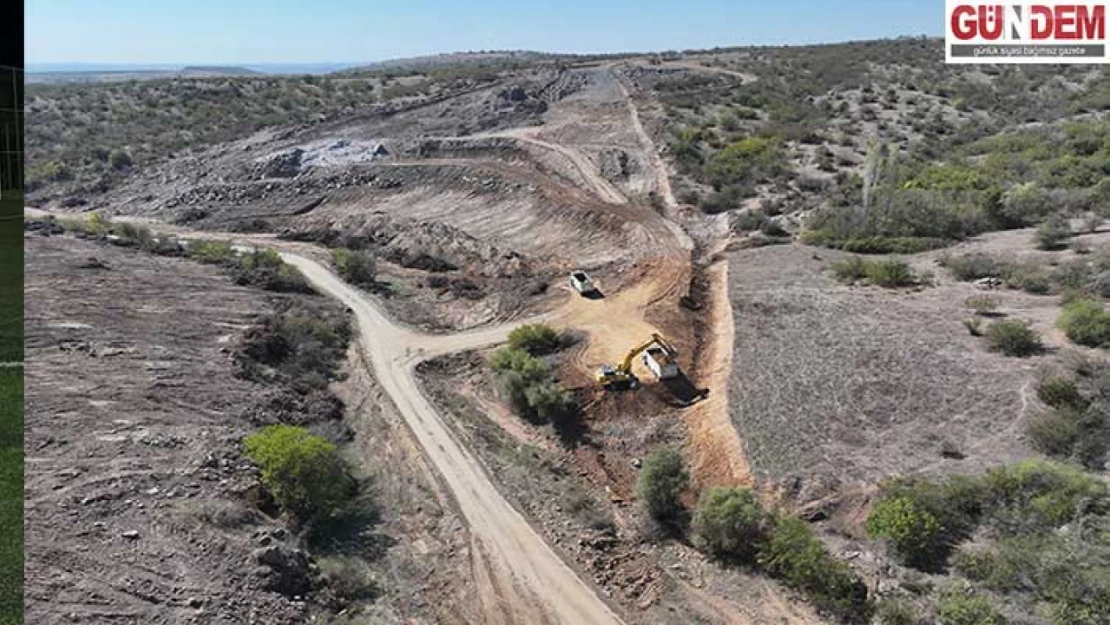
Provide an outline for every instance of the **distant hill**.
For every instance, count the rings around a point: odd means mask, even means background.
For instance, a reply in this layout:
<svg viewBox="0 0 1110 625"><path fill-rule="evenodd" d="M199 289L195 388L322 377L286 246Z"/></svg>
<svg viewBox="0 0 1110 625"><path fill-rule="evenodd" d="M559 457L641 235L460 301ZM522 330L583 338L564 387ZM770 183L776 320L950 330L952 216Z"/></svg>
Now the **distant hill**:
<svg viewBox="0 0 1110 625"><path fill-rule="evenodd" d="M188 66L179 71L183 74L225 75L223 76L249 75L262 75L262 72L239 66Z"/></svg>
<svg viewBox="0 0 1110 625"><path fill-rule="evenodd" d="M571 54L519 50L515 51L493 51L459 52L384 60L342 70L336 73L343 75L377 74L390 72L397 73L415 73L432 71L449 67L459 68L466 67L490 67L509 68L542 63L583 63L625 58L636 55L632 53L606 54Z"/></svg>

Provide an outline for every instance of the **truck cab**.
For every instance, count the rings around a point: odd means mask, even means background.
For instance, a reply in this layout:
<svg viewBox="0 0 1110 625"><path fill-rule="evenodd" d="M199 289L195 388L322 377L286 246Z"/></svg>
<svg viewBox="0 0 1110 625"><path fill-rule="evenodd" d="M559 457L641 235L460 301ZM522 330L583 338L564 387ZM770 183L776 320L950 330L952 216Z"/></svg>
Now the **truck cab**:
<svg viewBox="0 0 1110 625"><path fill-rule="evenodd" d="M597 291L590 277L583 271L580 270L570 273L570 283L575 290L581 294L584 295Z"/></svg>

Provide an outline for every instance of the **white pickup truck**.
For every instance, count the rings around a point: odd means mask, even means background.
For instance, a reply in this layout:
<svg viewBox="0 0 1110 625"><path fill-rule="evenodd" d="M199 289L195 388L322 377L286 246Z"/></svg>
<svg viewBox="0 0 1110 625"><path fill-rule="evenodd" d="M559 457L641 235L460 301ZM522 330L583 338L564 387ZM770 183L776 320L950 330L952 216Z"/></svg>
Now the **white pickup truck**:
<svg viewBox="0 0 1110 625"><path fill-rule="evenodd" d="M584 295L596 291L596 288L588 275L583 271L575 271L570 274L570 283L575 290Z"/></svg>

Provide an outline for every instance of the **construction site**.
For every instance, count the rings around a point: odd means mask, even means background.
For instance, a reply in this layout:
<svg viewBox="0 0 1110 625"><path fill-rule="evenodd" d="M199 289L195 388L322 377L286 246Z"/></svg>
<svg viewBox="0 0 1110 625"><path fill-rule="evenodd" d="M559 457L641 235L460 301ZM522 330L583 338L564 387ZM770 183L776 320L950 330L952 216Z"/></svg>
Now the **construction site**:
<svg viewBox="0 0 1110 625"><path fill-rule="evenodd" d="M968 300L985 292L948 272L953 256L1006 253L1025 263L1075 263L1102 253L1109 231L1099 226L1076 237L1090 251L1035 251L1029 227L965 237L948 247L905 254L914 282L892 290L862 277L845 282L832 268L856 255L803 241L806 219L826 204L838 177L817 166L825 149L847 179L875 170L866 135L910 133L918 116L903 103L857 125L828 122L851 140L774 135L791 182L760 181L728 210L708 210L703 201L729 189L684 169L681 124L694 125L694 113L671 100L675 81L732 99L778 80L764 53L706 53L532 65L300 123L270 127L124 169L100 189L68 182L31 185L25 202L28 306L27 536L46 550L29 563L27 613L35 622L388 623L867 623L884 598L931 610L940 591L912 591L911 575L864 526L884 479L905 474L933 478L978 472L1041 455L1022 432L1038 408L1037 373L1076 348L1053 324L1061 302L1016 288L992 290L993 314L1020 318L1044 337L1045 349L1019 361L991 350L965 328ZM279 297L319 299L347 316L352 336L338 375L325 386L343 408L330 418L350 433L338 446L355 473L374 482L373 552L314 554L295 532L273 539L284 517L256 504L258 483L237 442L263 420L233 352L257 316L288 305L187 258L212 242L230 244L232 256L274 250L311 288ZM770 515L802 519L827 556L855 580L868 605L853 613L813 598L813 589L709 554L697 536L661 523L646 510L640 483L647 458L663 448L678 452L689 479L675 496L687 524L702 497L716 487L751 492ZM359 557L380 589L337 610L321 598L331 591L307 582L285 593L259 582L248 552L275 545L306 550L307 558ZM121 227L145 228L178 246L177 259L128 248ZM813 105L857 116L869 100L862 89L839 85ZM194 518L201 499L250 508L241 521L220 527ZM514 329L543 326L554 333L547 348L507 356ZM373 258L373 278L355 284L338 259L359 252ZM28 126L58 106L55 91L27 94ZM960 124L973 114L923 92L946 124ZM153 330L175 306L191 312L179 331L161 338ZM88 458L113 458L109 474L89 462L67 469L75 445ZM536 409L539 386L558 389L561 410ZM96 213L118 230L86 237L83 223ZM870 78L889 81L895 99L910 92L874 61ZM515 395L509 379L530 366L542 373ZM78 301L134 299L111 315ZM749 109L739 137L775 114ZM185 563L176 574L150 572L150 560ZM141 383L110 373L112 359L127 363ZM728 106L707 97L697 114L718 115ZM161 475L160 456L189 470ZM199 414L188 411L189 397L209 394ZM65 414L73 431L61 436L52 425ZM953 573L937 572L927 582L940 589ZM418 71L389 84L421 85ZM250 605L250 621L226 603ZM204 556L180 540L193 535Z"/></svg>

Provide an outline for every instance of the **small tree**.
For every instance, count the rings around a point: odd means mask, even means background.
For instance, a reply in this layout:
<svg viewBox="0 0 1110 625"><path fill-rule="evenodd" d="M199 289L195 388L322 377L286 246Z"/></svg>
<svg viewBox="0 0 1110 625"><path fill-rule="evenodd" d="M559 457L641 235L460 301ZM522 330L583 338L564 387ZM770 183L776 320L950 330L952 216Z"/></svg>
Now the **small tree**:
<svg viewBox="0 0 1110 625"><path fill-rule="evenodd" d="M321 437L313 435L303 428L289 425L269 425L244 440L246 455L261 468L261 479L279 504L301 522L320 516L326 516L337 510L349 499L354 487L354 482L333 444Z"/></svg>
<svg viewBox="0 0 1110 625"><path fill-rule="evenodd" d="M644 503L650 515L657 520L663 522L675 521L682 509L679 500L680 493L689 486L689 477L680 454L672 448L657 448L646 458L636 484L637 495Z"/></svg>
<svg viewBox="0 0 1110 625"><path fill-rule="evenodd" d="M937 559L946 553L943 529L939 520L928 511L918 507L912 499L902 496L882 498L873 508L866 524L868 534L873 537L886 539L895 554L907 565L924 570L931 570L939 564Z"/></svg>
<svg viewBox="0 0 1110 625"><path fill-rule="evenodd" d="M333 262L339 273L344 280L353 284L365 286L371 286L375 284L376 276L376 260L372 254L364 250L352 250L344 248L340 248L332 251Z"/></svg>
<svg viewBox="0 0 1110 625"><path fill-rule="evenodd" d="M717 558L754 565L760 544L766 537L769 520L768 516L750 490L735 488L711 488L703 494L698 504L693 520L695 545Z"/></svg>
<svg viewBox="0 0 1110 625"><path fill-rule="evenodd" d="M1053 215L1042 223L1037 229L1036 238L1038 247L1043 250L1059 250L1067 247L1067 242L1074 234L1067 220L1057 215Z"/></svg>
<svg viewBox="0 0 1110 625"><path fill-rule="evenodd" d="M1110 314L1105 311L1101 302L1085 299L1076 299L1065 305L1062 312L1057 321L1057 326L1064 331L1069 340L1079 344L1091 347L1110 347Z"/></svg>
<svg viewBox="0 0 1110 625"><path fill-rule="evenodd" d="M116 149L111 151L108 157L109 166L115 170L121 170L129 168L132 164L132 158L127 152L120 149Z"/></svg>
<svg viewBox="0 0 1110 625"><path fill-rule="evenodd" d="M849 622L865 622L870 611L866 587L852 572L846 564L833 558L810 527L803 520L789 516L780 516L775 519L768 539L760 546L759 559L760 565L772 576L783 581L788 586L804 592L820 609L830 611L843 620Z"/></svg>
<svg viewBox="0 0 1110 625"><path fill-rule="evenodd" d="M1011 357L1025 357L1033 355L1042 351L1043 347L1039 334L1026 322L1015 320L1006 320L991 324L987 331L987 338L990 349Z"/></svg>
<svg viewBox="0 0 1110 625"><path fill-rule="evenodd" d="M943 595L937 609L938 622L942 625L1005 625L1005 618L984 598L960 588L956 587L947 590Z"/></svg>
<svg viewBox="0 0 1110 625"><path fill-rule="evenodd" d="M523 350L534 356L550 353L560 348L561 340L559 333L553 328L545 324L526 324L512 330L508 337L510 347Z"/></svg>

